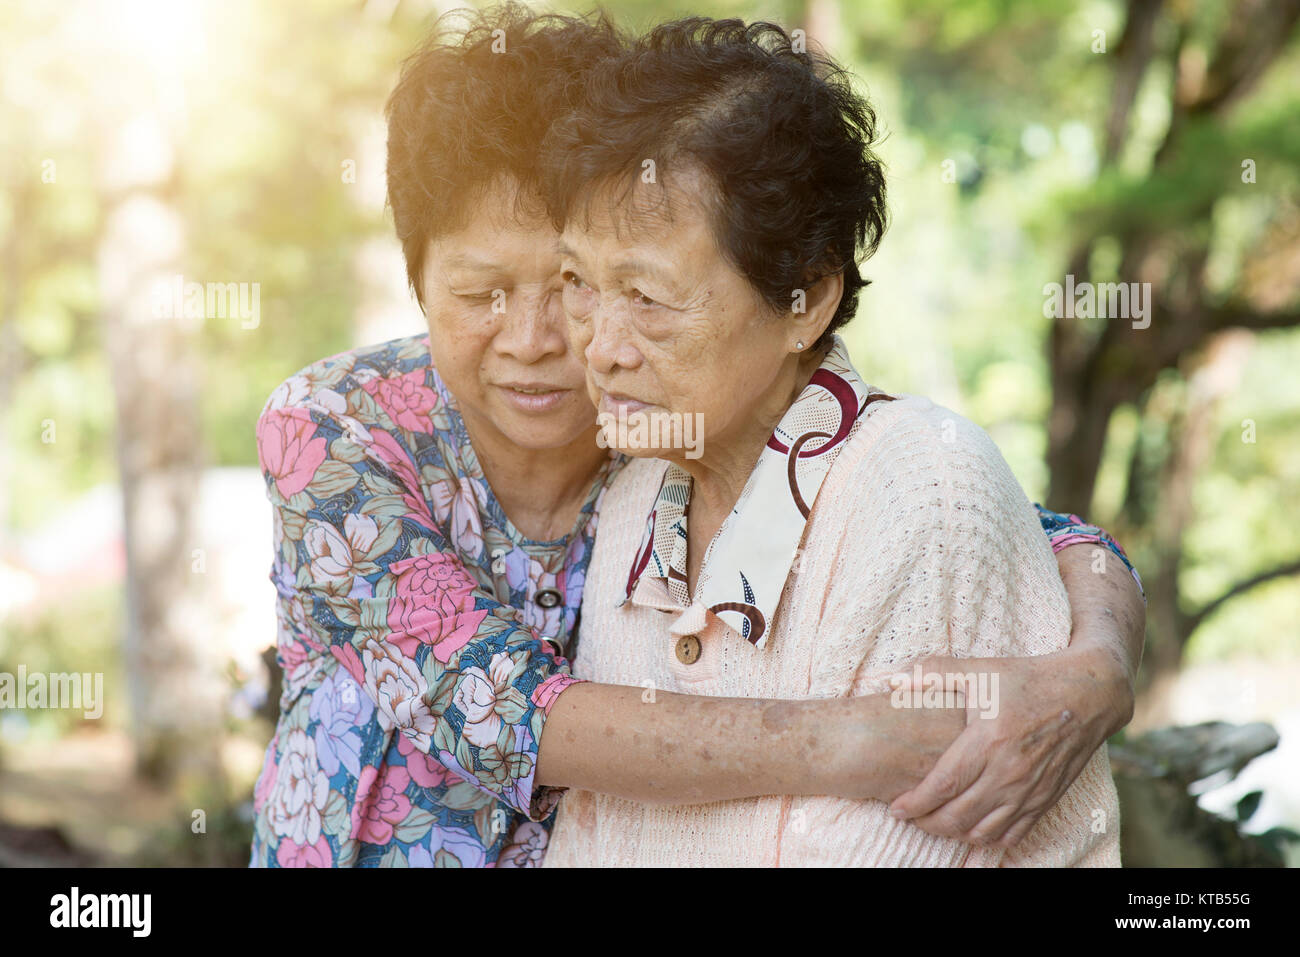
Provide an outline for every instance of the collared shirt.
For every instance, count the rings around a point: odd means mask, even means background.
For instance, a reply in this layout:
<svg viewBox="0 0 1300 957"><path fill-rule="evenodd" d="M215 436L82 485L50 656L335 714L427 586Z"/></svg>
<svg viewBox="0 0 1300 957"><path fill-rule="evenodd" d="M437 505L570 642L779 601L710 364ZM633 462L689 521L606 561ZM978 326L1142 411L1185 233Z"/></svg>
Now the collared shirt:
<svg viewBox="0 0 1300 957"><path fill-rule="evenodd" d="M692 483L691 475L675 463L668 466L628 575L623 604L632 599L645 580L657 581L676 606L692 606L693 615L680 626L683 634L703 627L709 614L761 649L791 568L802 559L801 543L811 506L843 443L852 436L877 404L894 398L864 382L852 365L844 342L839 336L804 390L783 416L761 454L736 503L708 547L693 597L687 587L687 533ZM1122 549L1099 527L1086 525L1078 516L1054 513L1034 504L1055 552L1079 542L1093 542L1110 549L1129 569L1141 589L1140 579ZM660 588L648 588L638 594L641 602L659 607L664 597Z"/></svg>
<svg viewBox="0 0 1300 957"><path fill-rule="evenodd" d="M821 485L845 441L855 432L874 403L892 401L893 397L864 383L850 362L843 340L839 337L796 401L788 408L763 449L738 500L707 549L697 588L697 601L757 647L761 649L792 563L796 560L807 517ZM684 469L673 463L667 470L630 573L625 601L631 598L642 573L664 580L670 595L681 604L691 604L687 588L687 527L692 479Z"/></svg>
<svg viewBox="0 0 1300 957"><path fill-rule="evenodd" d="M540 863L559 790L534 786L538 742L551 705L573 678L560 652L574 630L595 533L598 500L626 460L614 454L596 477L570 535L552 542L529 541L507 519L480 468L454 400L432 366L427 335L403 338L323 359L289 378L271 394L257 426L259 455L273 508L275 558L269 575L277 590L278 660L283 670L281 714L256 785L251 866L528 866Z"/></svg>

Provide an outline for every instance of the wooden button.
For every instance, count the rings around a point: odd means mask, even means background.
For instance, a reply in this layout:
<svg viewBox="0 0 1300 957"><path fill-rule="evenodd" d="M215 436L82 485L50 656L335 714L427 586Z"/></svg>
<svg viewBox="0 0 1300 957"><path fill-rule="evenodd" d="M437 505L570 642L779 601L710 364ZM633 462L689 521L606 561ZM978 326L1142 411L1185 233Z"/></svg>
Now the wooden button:
<svg viewBox="0 0 1300 957"><path fill-rule="evenodd" d="M687 635L680 637L676 645L676 655L679 661L688 666L699 660L701 653L701 644L697 635Z"/></svg>
<svg viewBox="0 0 1300 957"><path fill-rule="evenodd" d="M562 602L562 596L559 591L552 589L543 589L537 593L535 600L540 607L547 609L551 609L559 606Z"/></svg>

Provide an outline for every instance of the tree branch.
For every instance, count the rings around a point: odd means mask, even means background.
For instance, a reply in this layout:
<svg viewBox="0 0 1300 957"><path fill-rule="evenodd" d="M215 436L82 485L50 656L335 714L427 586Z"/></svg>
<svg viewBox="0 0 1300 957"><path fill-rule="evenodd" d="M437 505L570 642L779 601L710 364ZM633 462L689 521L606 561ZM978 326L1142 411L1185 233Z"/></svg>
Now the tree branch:
<svg viewBox="0 0 1300 957"><path fill-rule="evenodd" d="M1189 636L1207 618L1220 607L1233 598L1249 590L1274 579L1300 573L1300 558L1257 574L1236 584L1194 613L1186 617L1184 634Z"/></svg>
<svg viewBox="0 0 1300 957"><path fill-rule="evenodd" d="M1300 18L1300 0L1242 0L1229 18L1228 25L1206 75L1206 80L1198 98L1187 106L1189 113L1212 113L1223 109L1238 99L1257 82L1285 46L1293 29Z"/></svg>
<svg viewBox="0 0 1300 957"><path fill-rule="evenodd" d="M1226 306L1206 310L1205 315L1211 327L1216 330L1232 328L1242 328L1250 330L1265 330L1300 326L1300 311L1290 312L1264 313L1238 306Z"/></svg>
<svg viewBox="0 0 1300 957"><path fill-rule="evenodd" d="M1117 62L1111 112L1106 124L1106 137L1102 165L1108 166L1115 162L1122 151L1128 128L1128 118L1142 80L1152 56L1152 39L1162 0L1129 0L1124 32L1116 49Z"/></svg>

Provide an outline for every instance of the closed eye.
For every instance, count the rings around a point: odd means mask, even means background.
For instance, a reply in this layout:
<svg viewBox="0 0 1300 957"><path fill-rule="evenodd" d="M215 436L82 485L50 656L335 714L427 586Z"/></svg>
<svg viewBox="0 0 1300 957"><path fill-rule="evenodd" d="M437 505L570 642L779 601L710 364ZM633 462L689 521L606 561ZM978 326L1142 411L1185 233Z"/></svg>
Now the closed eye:
<svg viewBox="0 0 1300 957"><path fill-rule="evenodd" d="M497 290L491 290L480 292L459 292L452 289L452 294L459 298L477 302L486 302L494 299L498 294ZM505 294L503 289L502 294Z"/></svg>

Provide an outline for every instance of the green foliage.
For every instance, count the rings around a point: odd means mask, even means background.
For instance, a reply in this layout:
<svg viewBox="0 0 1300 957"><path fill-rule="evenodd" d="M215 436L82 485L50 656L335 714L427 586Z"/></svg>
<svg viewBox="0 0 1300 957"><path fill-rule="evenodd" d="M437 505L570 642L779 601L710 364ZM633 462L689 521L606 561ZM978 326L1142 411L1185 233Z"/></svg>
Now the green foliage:
<svg viewBox="0 0 1300 957"><path fill-rule="evenodd" d="M28 2L0 5L0 331L12 372L1 395L0 441L9 457L3 525L17 539L116 472L115 395L105 350L100 261L108 213L121 197L103 182L108 134L150 101L175 121L168 174L157 190L185 227L179 266L187 280L259 283L262 315L256 330L209 318L199 329L201 440L209 465L255 465L254 424L271 389L299 367L360 343L365 242L395 243L382 200L341 175L350 160L362 181L382 179L382 108L402 61L431 23L424 7L401 2L387 19L353 0L269 4L232 0L201 26L201 48L160 34L115 60L74 24L94 5ZM866 274L874 280L845 336L866 379L887 390L926 393L988 428L1032 498L1046 491L1045 422L1053 388L1045 357L1044 284L1061 280L1068 250L1080 235L1104 235L1089 267L1098 280L1116 279L1122 237L1141 229L1209 239L1215 293L1234 291L1300 193L1300 44L1292 43L1256 88L1228 113L1189 121L1181 148L1153 177L1151 160L1167 129L1171 70L1154 64L1133 107L1131 147L1115 167L1096 173L1114 86L1114 53L1123 29L1124 5L1112 0L1055 5L1026 0L842 0L819 7L839 29L815 36L855 74L879 111L893 222ZM1300 332L1261 333L1239 386L1217 409L1210 467L1196 479L1194 519L1186 530L1181 576L1184 608L1191 612L1243 578L1300 553L1300 386ZM0 670L103 670L107 687L120 686L122 602L115 591L70 592L29 623L4 622ZM1187 651L1191 661L1245 653L1280 657L1300 651L1300 587L1292 577L1246 593L1204 622ZM1105 525L1122 518L1131 466L1148 479L1170 443L1170 418L1123 408L1112 420L1095 500L1071 506ZM788 27L809 26L816 5L795 0L615 0L607 9L629 28L688 13L772 19ZM235 800L209 794L208 846L191 838L186 820L160 837L157 862L247 862L247 825ZM1191 53L1211 51L1231 13L1227 0L1203 0L1177 8ZM1129 501L1128 545L1141 570L1149 554L1153 501ZM143 92L116 80L130 59L172 64L163 82ZM1152 392L1175 405L1190 387L1182 370L1169 370ZM32 733L59 735L75 720L63 712L32 716ZM124 695L109 695L108 723L123 723ZM1176 26L1163 19L1154 42L1167 48ZM425 323L412 299L405 315L414 333ZM1257 183L1242 182L1242 160L1256 162ZM1105 31L1107 54L1094 52L1095 30ZM1258 441L1242 441L1244 421L1252 420Z"/></svg>

